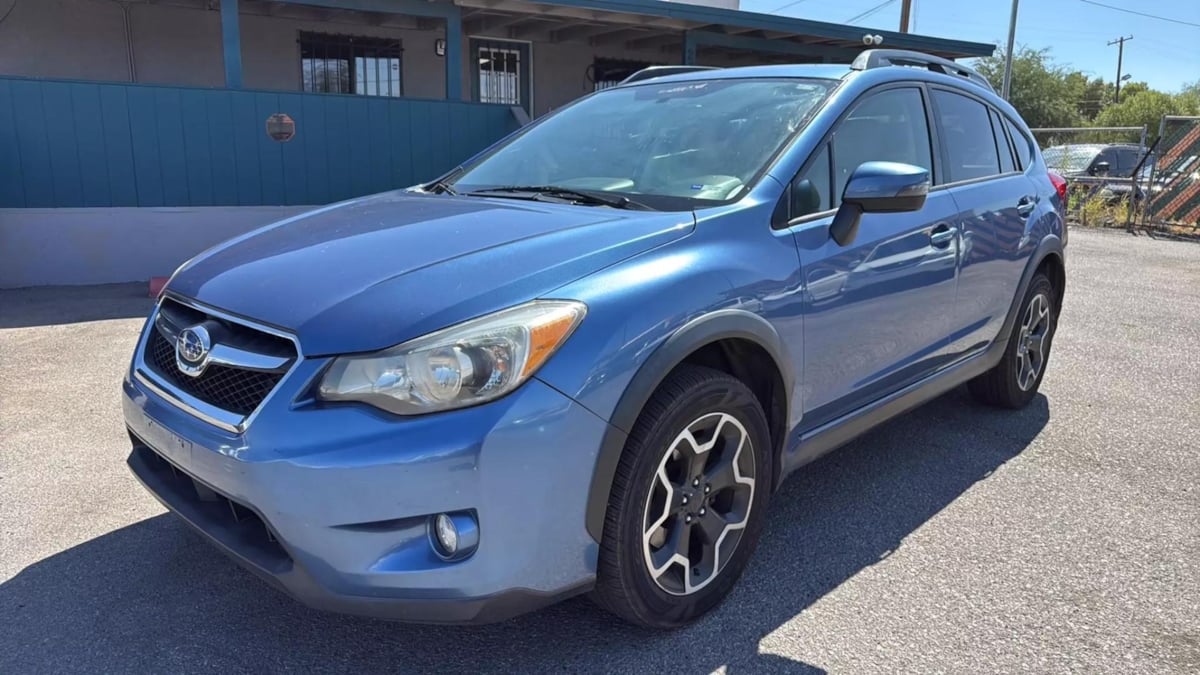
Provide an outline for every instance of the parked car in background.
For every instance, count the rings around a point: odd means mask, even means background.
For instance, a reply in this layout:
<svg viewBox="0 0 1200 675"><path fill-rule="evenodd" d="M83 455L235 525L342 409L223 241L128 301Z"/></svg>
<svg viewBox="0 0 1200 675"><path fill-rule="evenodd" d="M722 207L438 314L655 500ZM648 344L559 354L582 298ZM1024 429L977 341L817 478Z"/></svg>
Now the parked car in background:
<svg viewBox="0 0 1200 675"><path fill-rule="evenodd" d="M1140 203L1147 195L1160 192L1165 181L1162 175L1155 177L1155 186L1151 187L1151 178L1154 172L1153 165L1153 157L1150 157L1138 171L1136 178L1124 181L1111 181L1103 182L1096 195L1107 203L1112 204L1131 200L1134 204Z"/></svg>
<svg viewBox="0 0 1200 675"><path fill-rule="evenodd" d="M1073 144L1048 147L1041 152L1049 169L1067 178L1086 177L1099 177L1128 178L1132 177L1143 154L1141 146L1134 144Z"/></svg>
<svg viewBox="0 0 1200 675"><path fill-rule="evenodd" d="M239 237L189 260L171 277L144 329L122 386L132 471L155 496L237 561L276 586L315 607L404 620L464 623L495 621L583 592L628 621L660 629L683 625L715 607L735 587L763 531L770 500L784 477L869 429L963 383L983 403L1018 409L1033 400L1046 369L1065 288L1065 181L1049 172L1027 126L978 74L954 62L911 52L871 49L849 65L791 65L642 73L545 116L429 184L329 205Z"/></svg>

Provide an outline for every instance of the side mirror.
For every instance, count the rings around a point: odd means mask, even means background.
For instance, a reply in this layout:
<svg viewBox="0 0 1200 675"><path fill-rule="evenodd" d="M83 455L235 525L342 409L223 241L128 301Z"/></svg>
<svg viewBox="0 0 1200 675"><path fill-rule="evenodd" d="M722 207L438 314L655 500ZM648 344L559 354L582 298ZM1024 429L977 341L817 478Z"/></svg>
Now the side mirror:
<svg viewBox="0 0 1200 675"><path fill-rule="evenodd" d="M1092 175L1096 175L1105 176L1109 174L1111 169L1111 164L1105 160L1094 164L1092 171Z"/></svg>
<svg viewBox="0 0 1200 675"><path fill-rule="evenodd" d="M930 186L929 170L909 164L873 161L864 163L855 169L845 187L840 206L830 227L830 235L841 247L850 244L856 237L862 213L887 213L914 212L923 208Z"/></svg>

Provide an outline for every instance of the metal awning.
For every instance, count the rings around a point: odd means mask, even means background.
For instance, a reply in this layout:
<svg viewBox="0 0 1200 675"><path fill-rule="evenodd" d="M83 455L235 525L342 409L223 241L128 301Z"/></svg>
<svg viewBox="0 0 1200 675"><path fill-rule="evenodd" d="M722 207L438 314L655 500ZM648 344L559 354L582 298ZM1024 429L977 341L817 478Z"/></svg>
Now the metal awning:
<svg viewBox="0 0 1200 675"><path fill-rule="evenodd" d="M516 39L535 39L553 42L588 42L594 45L621 45L631 48L685 48L685 41L699 48L774 54L782 60L829 58L848 60L863 49L864 34L882 36L882 47L917 50L949 58L979 57L993 54L995 45L897 32L659 0L453 0L463 11L465 33Z"/></svg>

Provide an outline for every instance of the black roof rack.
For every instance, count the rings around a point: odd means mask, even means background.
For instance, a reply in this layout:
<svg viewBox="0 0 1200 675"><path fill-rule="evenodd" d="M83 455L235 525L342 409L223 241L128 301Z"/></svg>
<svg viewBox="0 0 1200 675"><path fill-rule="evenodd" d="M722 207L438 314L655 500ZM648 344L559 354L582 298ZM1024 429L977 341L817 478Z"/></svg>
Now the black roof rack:
<svg viewBox="0 0 1200 675"><path fill-rule="evenodd" d="M865 70L888 66L913 66L964 78L994 93L993 87L982 75L973 69L947 59L915 51L887 49L872 49L863 51L855 58L850 67L855 70Z"/></svg>
<svg viewBox="0 0 1200 675"><path fill-rule="evenodd" d="M717 70L718 68L705 66L683 65L663 65L661 66L653 66L641 69L624 79L620 84L628 84L660 77L695 72L713 70Z"/></svg>

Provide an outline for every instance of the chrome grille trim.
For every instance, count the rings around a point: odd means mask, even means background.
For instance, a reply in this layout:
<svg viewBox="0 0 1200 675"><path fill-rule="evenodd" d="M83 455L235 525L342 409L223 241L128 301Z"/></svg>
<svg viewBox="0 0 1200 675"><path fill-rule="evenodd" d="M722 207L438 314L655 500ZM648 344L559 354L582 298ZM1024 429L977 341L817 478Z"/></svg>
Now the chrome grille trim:
<svg viewBox="0 0 1200 675"><path fill-rule="evenodd" d="M159 299L140 336L134 358L133 375L143 385L166 402L203 421L226 431L239 434L245 431L261 411L284 387L304 359L298 339L294 335L270 326L251 321L199 302L169 293ZM161 312L164 298L215 318L290 341L294 349L294 356L289 357L253 352L234 345L221 352L221 361L210 356L210 362L246 370L265 372L284 372L277 384L247 416L217 407L181 390L155 373L146 363L147 344L153 332L159 332L169 340L181 329Z"/></svg>
<svg viewBox="0 0 1200 675"><path fill-rule="evenodd" d="M290 355L278 355L266 354L223 342L214 344L207 357L206 364L215 364L228 366L244 370L277 373L285 372L289 363L294 357ZM184 329L163 313L159 313L155 319L155 327L168 341L175 343L179 333ZM260 330L243 322L239 322L241 325Z"/></svg>
<svg viewBox="0 0 1200 675"><path fill-rule="evenodd" d="M136 379L158 396L172 405L208 423L230 432L241 433L248 424L247 419L240 416L210 405L192 396L160 382L145 369L139 367L135 372Z"/></svg>

